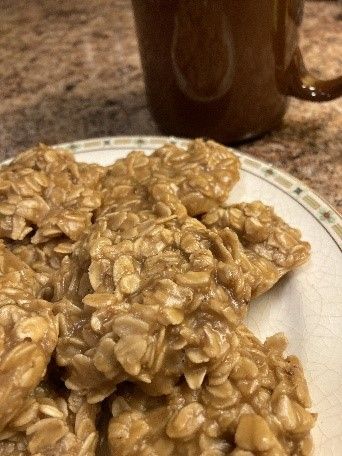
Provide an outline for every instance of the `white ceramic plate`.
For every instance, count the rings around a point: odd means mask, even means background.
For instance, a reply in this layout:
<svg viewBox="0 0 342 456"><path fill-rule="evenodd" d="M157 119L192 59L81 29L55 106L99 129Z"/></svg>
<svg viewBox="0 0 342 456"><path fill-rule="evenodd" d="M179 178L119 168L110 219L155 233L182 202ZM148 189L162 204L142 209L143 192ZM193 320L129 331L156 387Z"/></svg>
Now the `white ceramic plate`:
<svg viewBox="0 0 342 456"><path fill-rule="evenodd" d="M282 279L270 292L253 302L248 318L248 325L262 339L276 332L283 331L287 334L289 342L288 352L297 355L302 361L305 370L313 400L313 410L319 413L318 423L314 431L314 437L317 456L342 455L342 253L342 219L333 209L316 194L295 178L253 158L235 151L241 160L242 167L241 178L229 198L230 202L260 200L275 207L277 213L293 226L300 228L304 239L311 243L312 253L310 261L304 266ZM141 149L149 153L169 140L185 147L188 141L174 138L160 137L109 137L82 141L57 146L72 149L77 156L77 160L107 165L124 156L132 149Z"/></svg>

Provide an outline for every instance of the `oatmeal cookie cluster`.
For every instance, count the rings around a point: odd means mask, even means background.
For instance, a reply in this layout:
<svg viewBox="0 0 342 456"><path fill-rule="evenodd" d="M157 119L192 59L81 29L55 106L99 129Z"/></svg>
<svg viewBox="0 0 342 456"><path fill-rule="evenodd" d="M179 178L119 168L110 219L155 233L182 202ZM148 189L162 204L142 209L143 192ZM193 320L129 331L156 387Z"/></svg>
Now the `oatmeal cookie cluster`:
<svg viewBox="0 0 342 456"><path fill-rule="evenodd" d="M96 453L126 456L250 456L310 455L312 446L310 432L317 416L309 411L310 399L300 360L284 354L287 343L284 335L276 334L262 343L245 327L244 318L253 298L267 291L287 272L301 265L309 258L310 245L301 239L300 231L291 227L260 201L227 205L228 194L239 177L239 161L231 150L214 142L197 139L185 150L168 143L148 156L137 150L107 167L78 163L71 153L41 145L22 154L11 163L0 168L0 335L0 456L40 455L92 456Z"/></svg>

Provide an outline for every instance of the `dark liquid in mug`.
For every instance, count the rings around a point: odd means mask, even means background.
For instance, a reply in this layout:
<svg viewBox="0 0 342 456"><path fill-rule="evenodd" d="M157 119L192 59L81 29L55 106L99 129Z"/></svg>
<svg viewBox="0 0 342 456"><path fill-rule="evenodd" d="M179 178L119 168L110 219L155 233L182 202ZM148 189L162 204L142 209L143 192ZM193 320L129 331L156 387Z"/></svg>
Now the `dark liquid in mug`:
<svg viewBox="0 0 342 456"><path fill-rule="evenodd" d="M275 16L273 0L133 0L134 11L147 92L150 107L157 122L163 131L168 134L193 137L198 136L208 136L223 142L231 142L238 141L261 134L279 124L286 108L286 99L277 89L274 47Z"/></svg>

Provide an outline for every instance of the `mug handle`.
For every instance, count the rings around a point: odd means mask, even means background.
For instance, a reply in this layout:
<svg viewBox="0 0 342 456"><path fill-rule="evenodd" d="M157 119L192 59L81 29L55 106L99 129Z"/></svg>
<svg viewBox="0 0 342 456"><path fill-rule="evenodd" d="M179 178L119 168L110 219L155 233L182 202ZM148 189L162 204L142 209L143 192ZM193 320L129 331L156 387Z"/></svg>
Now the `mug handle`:
<svg viewBox="0 0 342 456"><path fill-rule="evenodd" d="M294 53L285 75L286 85L286 95L292 96L304 100L319 102L332 100L342 96L342 76L329 80L321 80L316 78L309 73L306 68L303 59L300 49L298 47Z"/></svg>
<svg viewBox="0 0 342 456"><path fill-rule="evenodd" d="M328 101L342 96L342 76L329 80L320 80L311 75L306 69L300 49L296 46L291 50L291 42L296 43L298 39L296 36L303 16L304 0L276 0L276 30L274 43L277 72L277 78L280 89L283 94L305 100L316 102ZM286 39L290 36L292 39Z"/></svg>

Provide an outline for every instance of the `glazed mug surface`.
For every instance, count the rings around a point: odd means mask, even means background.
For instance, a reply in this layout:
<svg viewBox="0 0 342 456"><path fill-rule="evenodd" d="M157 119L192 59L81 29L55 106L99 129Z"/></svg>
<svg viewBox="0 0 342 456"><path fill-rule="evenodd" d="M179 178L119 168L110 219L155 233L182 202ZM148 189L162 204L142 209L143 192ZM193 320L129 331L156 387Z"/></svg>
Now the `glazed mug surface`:
<svg viewBox="0 0 342 456"><path fill-rule="evenodd" d="M204 136L226 143L241 141L260 135L279 125L286 110L288 96L314 101L326 101L342 95L342 77L327 81L316 80L306 71L298 44L298 32L303 16L304 0L132 0L140 52L144 73L146 91L151 112L162 131L167 134L189 137Z"/></svg>

